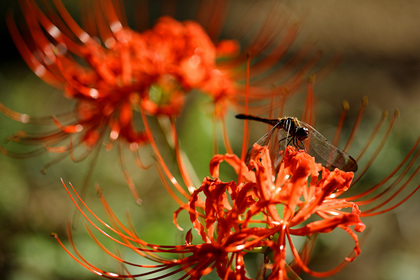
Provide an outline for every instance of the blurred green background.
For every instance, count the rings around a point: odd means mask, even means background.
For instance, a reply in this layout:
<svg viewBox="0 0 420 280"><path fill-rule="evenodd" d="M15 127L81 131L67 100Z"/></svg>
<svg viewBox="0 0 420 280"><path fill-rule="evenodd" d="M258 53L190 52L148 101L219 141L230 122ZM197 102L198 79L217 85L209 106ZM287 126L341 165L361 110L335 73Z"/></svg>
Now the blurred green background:
<svg viewBox="0 0 420 280"><path fill-rule="evenodd" d="M312 40L327 56L336 53L343 55L344 61L326 79L316 84L315 90L318 102L317 129L328 138L332 139L343 99L349 100L351 108L347 124L349 129L360 105L362 96L367 95L370 102L352 151L357 153L358 149L366 140L383 110L400 109L401 115L382 153L359 186L368 186L378 182L396 166L420 134L419 118L420 114L420 1L367 0L361 1L301 0L297 1L284 1L284 13L298 21L301 28L299 40L291 49L291 53L299 48L299 41ZM100 279L72 260L50 236L50 232L58 232L64 240L66 220L74 217L75 209L60 182L60 177L80 189L90 166L89 160L75 164L67 159L50 167L45 175L40 172L42 166L55 158L51 153L19 161L0 155L0 278L10 280L73 279ZM330 279L420 279L420 195L416 194L402 206L391 212L363 220L368 227L362 246L362 254L351 265ZM104 151L97 162L86 196L86 202L98 213L104 215L93 184L98 183L115 212L123 219L125 211L130 213L140 236L146 241L164 244L181 244L183 236L172 224L173 213L178 206L169 198L153 168L145 171L130 166L131 173L144 202L143 206L137 206L126 185L118 163L116 151ZM0 102L12 109L34 116L42 116L68 110L74 105L62 96L60 91L49 86L35 76L23 62L11 41L5 22L1 20L0 31L3 39L0 45ZM208 174L208 165L211 155L212 124L210 101L205 97L191 94L185 111L178 121L181 143L195 170L199 181ZM327 234L319 240L311 267L323 271L332 267L347 254L353 244L349 238L340 234ZM99 250L84 229L82 219L76 219L74 233L77 245L94 264L110 269L118 267ZM0 139L5 139L19 129L31 130L39 128L20 124L0 114ZM249 1L233 1L234 6L229 11L227 25L232 24L228 19L241 17L242 7L256 9L255 17L262 16L257 5L267 1L258 1L251 6ZM236 129L238 122L230 111L227 121L230 126L230 135L235 151L239 151L243 132ZM290 100L286 109L286 114L300 116L305 93L301 92ZM11 9L18 15L18 5L13 1L1 1L1 19ZM252 124L251 142L257 140L266 130L261 125ZM142 153L145 163L154 163L150 151L146 148ZM190 2L178 1L178 8L187 14ZM167 155L168 164L175 171L173 157ZM167 1L159 1L155 6L168 5ZM419 175L414 183L420 184ZM128 164L132 158L127 154ZM313 279L304 275L303 279ZM340 145L344 145L345 136Z"/></svg>

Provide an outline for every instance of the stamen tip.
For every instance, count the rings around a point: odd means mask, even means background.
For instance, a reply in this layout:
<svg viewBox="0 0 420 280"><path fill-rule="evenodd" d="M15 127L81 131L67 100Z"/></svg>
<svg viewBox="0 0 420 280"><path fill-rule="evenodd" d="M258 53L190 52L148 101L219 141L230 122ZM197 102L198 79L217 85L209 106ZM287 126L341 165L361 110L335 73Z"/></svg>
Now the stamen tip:
<svg viewBox="0 0 420 280"><path fill-rule="evenodd" d="M138 206L142 206L143 204L143 203L142 199L138 198L137 200L136 198L136 203Z"/></svg>
<svg viewBox="0 0 420 280"><path fill-rule="evenodd" d="M382 119L384 120L388 118L389 113L386 109L384 112L383 110Z"/></svg>
<svg viewBox="0 0 420 280"><path fill-rule="evenodd" d="M314 73L310 75L309 78L309 83L315 83L316 78L316 74Z"/></svg>
<svg viewBox="0 0 420 280"><path fill-rule="evenodd" d="M25 123L29 123L30 121L30 116L26 114L22 114L20 117L20 122Z"/></svg>
<svg viewBox="0 0 420 280"><path fill-rule="evenodd" d="M400 112L399 109L395 109L394 111L394 115L395 117L399 117L400 116Z"/></svg>
<svg viewBox="0 0 420 280"><path fill-rule="evenodd" d="M346 100L345 99L342 103L342 109L345 111L349 111L350 107L349 102Z"/></svg>
<svg viewBox="0 0 420 280"><path fill-rule="evenodd" d="M100 187L98 183L95 183L95 186L97 194L98 197L102 197L103 195L102 189Z"/></svg>
<svg viewBox="0 0 420 280"><path fill-rule="evenodd" d="M368 104L368 97L367 96L363 96L362 98L362 102L363 106L367 106Z"/></svg>

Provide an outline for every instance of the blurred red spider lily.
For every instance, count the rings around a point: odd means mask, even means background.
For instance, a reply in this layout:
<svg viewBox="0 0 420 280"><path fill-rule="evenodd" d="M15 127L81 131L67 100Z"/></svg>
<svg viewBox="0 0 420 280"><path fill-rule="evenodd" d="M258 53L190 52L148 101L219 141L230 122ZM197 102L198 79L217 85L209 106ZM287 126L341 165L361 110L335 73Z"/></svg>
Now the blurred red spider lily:
<svg viewBox="0 0 420 280"><path fill-rule="evenodd" d="M32 1L22 2L22 8L31 36L22 37L12 19L8 20L12 36L24 59L34 72L45 81L65 90L66 96L77 100L76 120L72 123L64 125L59 124L63 122L69 123L69 119L53 119L59 129L68 134L81 133L83 142L89 147L95 146L100 139L99 135L108 131L110 143L120 138L129 143L141 144L147 142L142 132L134 125L134 113L141 109L150 115L175 117L182 111L185 93L192 89L225 90L212 87L206 83L213 84L212 75L222 71L216 67L217 49L203 29L197 23L190 21L182 23L168 17L162 17L152 29L142 33L136 32L123 25L110 1L97 2L92 6L97 12L97 28L102 44L96 41L98 37L90 35L75 22L60 1L55 1L58 14L53 13L52 7L47 6L47 15ZM26 115L16 113L2 106L2 111L16 119L26 123L32 120ZM237 51L232 46L232 53L224 49L224 55L230 55ZM42 142L45 137L40 136L38 140ZM221 45L229 45L226 41ZM77 59L83 59L82 64ZM54 144L54 139L48 139Z"/></svg>
<svg viewBox="0 0 420 280"><path fill-rule="evenodd" d="M329 276L338 271L341 266L330 271L321 273L311 271L306 265L309 260L307 256L307 248L299 253L292 243L291 236L310 236L314 234L328 232L340 228L348 232L355 242L354 252L343 263L351 262L360 252L357 235L353 231L362 232L365 226L360 220L360 211L355 203L333 196L337 192L345 192L349 187L354 173L337 170L331 172L315 162L313 158L302 151L297 151L293 148L288 149L279 172L274 181L268 149L264 147L254 147L261 153L249 163L254 169L243 174L244 181L239 184L233 182L222 182L218 177L219 164L225 160L237 170L245 164L233 155L215 155L210 164L210 172L215 179L205 178L201 186L192 194L188 203L175 212L175 220L182 209L188 211L192 225L201 237L201 243L194 245L191 231L187 234L185 246L163 246L146 243L136 235L133 227L125 227L112 212L102 195L100 197L110 219L110 226L101 220L81 201L86 210L82 209L65 184L64 186L75 204L93 227L119 244L133 250L138 254L160 264L154 266L136 265L124 261L101 245L89 227L89 233L103 250L123 264L150 268L149 273L124 275L106 272L86 261L76 248L71 237L70 228L68 232L74 253L69 252L54 233L54 236L72 257L85 267L99 275L109 278L122 278L139 277L165 271L158 279L181 272L186 275L180 278L198 279L215 269L220 279L250 279L246 271L245 255L252 252L263 252L268 258L258 279L264 279L266 273L270 274L269 279L293 279L293 268L286 263L286 243L291 247L295 261L294 265L317 276ZM160 257L160 253L170 253L178 255L176 259L168 259ZM314 215L318 215L320 219L311 221ZM94 215L90 219L87 214ZM104 231L99 225L105 226ZM204 199L199 198L204 193ZM279 211L279 205L283 210Z"/></svg>
<svg viewBox="0 0 420 280"><path fill-rule="evenodd" d="M301 87L304 76L314 67L320 56L308 45L297 52L280 69L274 67L290 47L297 35L298 29L296 24L274 21L272 16L280 11L273 3L269 10L269 16L255 33L250 33L247 46L240 52L239 43L234 40L216 40L222 26L223 16L209 18L204 27L194 21L180 22L168 16L160 17L153 28L140 33L129 28L120 2L107 0L82 3L84 11L81 16L85 26L79 25L60 0L46 1L41 8L33 0L22 0L21 5L27 28L23 33L11 17L7 20L12 37L23 58L35 74L48 83L65 91L65 96L76 101L75 111L52 117L35 118L14 111L0 104L0 111L20 122L55 126L50 132L34 134L20 131L8 139L18 143L42 146L37 150L22 154L0 147L1 152L16 157L24 157L38 154L45 150L56 153L70 154L75 162L85 158L104 141L109 150L118 139L118 145L127 145L134 155L138 166L145 168L138 154L138 149L149 142L148 136L143 130L138 111L143 111L150 116L167 116L171 122L183 111L186 94L194 90L198 90L210 96L214 103L215 119L222 122L224 140L227 138L224 117L228 105L239 111L245 102L244 77L244 63L251 52L254 58L252 79L254 85L246 89L248 101L257 101L256 111L262 110L273 97L274 91L260 87L274 80L279 81L284 97L292 94ZM227 11L227 5L222 1L202 2L199 12L214 10L221 16L221 11ZM136 198L140 199L126 170L124 170L129 186ZM121 163L125 161L120 151L119 155Z"/></svg>

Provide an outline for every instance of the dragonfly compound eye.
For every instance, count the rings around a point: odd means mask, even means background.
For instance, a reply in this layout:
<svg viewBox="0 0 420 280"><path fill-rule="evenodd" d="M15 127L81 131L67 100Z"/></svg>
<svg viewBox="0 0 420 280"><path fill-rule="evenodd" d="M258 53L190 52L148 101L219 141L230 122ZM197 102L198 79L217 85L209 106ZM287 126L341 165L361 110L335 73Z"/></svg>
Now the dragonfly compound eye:
<svg viewBox="0 0 420 280"><path fill-rule="evenodd" d="M307 139L308 138L309 132L308 128L302 127L300 127L296 130L295 135L295 136L299 141L303 141Z"/></svg>

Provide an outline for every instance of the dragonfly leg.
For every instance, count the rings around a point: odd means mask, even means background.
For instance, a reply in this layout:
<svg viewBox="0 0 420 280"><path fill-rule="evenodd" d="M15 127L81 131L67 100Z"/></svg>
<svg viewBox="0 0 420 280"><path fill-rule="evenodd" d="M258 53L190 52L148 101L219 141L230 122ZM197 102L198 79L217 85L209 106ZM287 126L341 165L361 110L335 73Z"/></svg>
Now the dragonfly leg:
<svg viewBox="0 0 420 280"><path fill-rule="evenodd" d="M288 144L289 146L291 141L290 140L286 140L288 139L292 136L290 135L287 136L279 140L278 139L279 148L281 144L283 141L287 141L285 142L285 146L283 150L286 150L286 146L287 148Z"/></svg>
<svg viewBox="0 0 420 280"><path fill-rule="evenodd" d="M291 139L289 140L288 141L286 146L290 146L291 143L292 145L296 146L295 143L295 137L291 136L287 137Z"/></svg>
<svg viewBox="0 0 420 280"><path fill-rule="evenodd" d="M306 148L304 144L303 141L296 139L295 138L296 145L298 148L305 151L306 154L306 151L307 153Z"/></svg>

